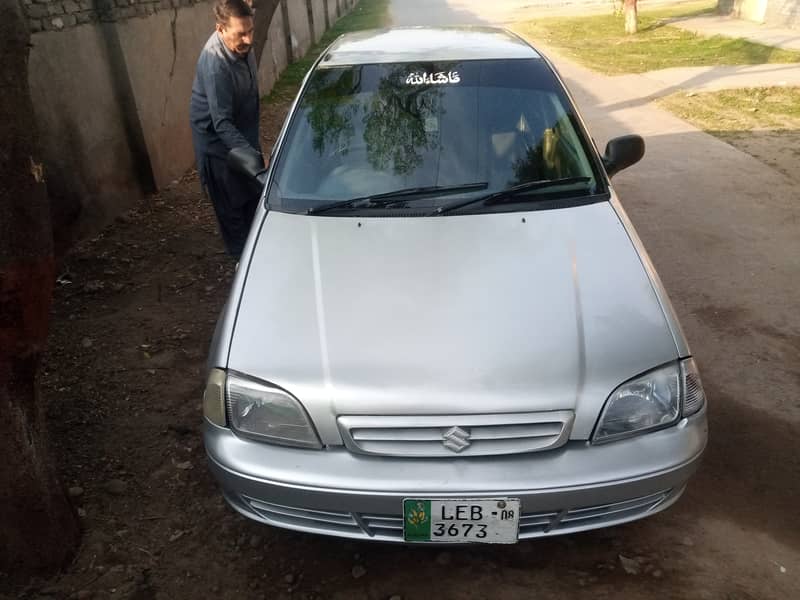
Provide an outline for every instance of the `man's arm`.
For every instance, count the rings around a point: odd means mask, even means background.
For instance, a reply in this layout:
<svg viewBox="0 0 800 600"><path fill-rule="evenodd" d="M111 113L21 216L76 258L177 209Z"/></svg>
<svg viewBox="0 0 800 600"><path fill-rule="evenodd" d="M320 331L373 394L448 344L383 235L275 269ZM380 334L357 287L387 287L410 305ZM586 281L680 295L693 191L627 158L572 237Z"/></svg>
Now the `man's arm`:
<svg viewBox="0 0 800 600"><path fill-rule="evenodd" d="M210 56L202 71L203 84L206 91L210 114L215 131L229 150L234 148L245 147L252 147L235 125L233 116L234 104L234 86L230 72L220 60Z"/></svg>

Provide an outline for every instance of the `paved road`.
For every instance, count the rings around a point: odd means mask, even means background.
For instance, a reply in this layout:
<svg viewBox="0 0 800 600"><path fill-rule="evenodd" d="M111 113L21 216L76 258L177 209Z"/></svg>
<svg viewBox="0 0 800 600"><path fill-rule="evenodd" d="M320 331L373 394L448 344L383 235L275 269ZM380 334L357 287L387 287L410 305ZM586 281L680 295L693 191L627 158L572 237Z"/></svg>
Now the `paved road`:
<svg viewBox="0 0 800 600"><path fill-rule="evenodd" d="M486 0L479 2L472 0L393 0L390 10L393 25L460 24L502 24L511 23L524 18L532 18L546 14L582 14L609 10L610 0L529 0L525 1L515 0ZM653 5L665 0L649 0L648 4Z"/></svg>
<svg viewBox="0 0 800 600"><path fill-rule="evenodd" d="M610 11L611 0L416 0L393 0L390 9L390 14L393 24L398 26L436 24L508 24L519 20L558 15L581 15ZM639 7L653 7L692 0L639 0Z"/></svg>
<svg viewBox="0 0 800 600"><path fill-rule="evenodd" d="M711 403L711 441L703 466L679 504L660 516L612 530L487 550L454 550L436 563L432 553L423 553L413 573L388 570L375 592L405 593L412 599L424 591L439 597L480 598L574 597L779 599L800 597L800 318L800 193L789 179L754 159L650 104L643 91L650 84L645 78L605 78L551 54L568 83L600 148L613 136L636 131L647 138L647 156L639 165L617 176L614 183L671 296L701 366ZM392 6L395 21L406 24L489 23L498 13L498 5L508 12L510 3L472 0L395 0ZM649 573L627 576L619 568L618 554L641 557ZM380 562L400 560L402 550L381 549Z"/></svg>
<svg viewBox="0 0 800 600"><path fill-rule="evenodd" d="M764 25L755 26L752 22L719 15L705 15L700 17L681 19L672 24L690 31L704 35L725 35L731 37L738 37L772 46L776 46L800 51L800 30Z"/></svg>
<svg viewBox="0 0 800 600"><path fill-rule="evenodd" d="M591 12L608 12L609 0L598 0L587 5L568 0L494 0L490 2L471 0L394 0L390 9L392 24L400 26L411 26L433 24L501 25L510 27L517 21L555 15L576 15ZM669 68L632 76L624 75L616 76L617 85L622 85L639 99L654 99L681 90L710 91L750 87L787 86L800 86L800 63L789 64L731 65ZM750 22L712 15L694 18L674 19L672 25L705 35L722 35L745 38L756 42L800 50L800 30L761 26ZM645 5L676 4L675 0L652 0Z"/></svg>
<svg viewBox="0 0 800 600"><path fill-rule="evenodd" d="M800 63L790 64L733 65L694 67L679 67L656 70L633 76L621 75L614 78L619 81L629 80L632 85L626 86L641 97L658 97L665 96L680 90L711 91L740 88L780 86L800 86Z"/></svg>

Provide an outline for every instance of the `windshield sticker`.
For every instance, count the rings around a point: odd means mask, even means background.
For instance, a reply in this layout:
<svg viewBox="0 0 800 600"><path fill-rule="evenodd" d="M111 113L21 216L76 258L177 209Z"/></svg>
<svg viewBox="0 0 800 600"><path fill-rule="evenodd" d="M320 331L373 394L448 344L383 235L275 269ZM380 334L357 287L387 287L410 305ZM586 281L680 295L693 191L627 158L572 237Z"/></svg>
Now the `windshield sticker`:
<svg viewBox="0 0 800 600"><path fill-rule="evenodd" d="M406 85L432 85L455 84L462 82L458 71L452 71L450 72L424 73L412 73L407 76L406 81Z"/></svg>

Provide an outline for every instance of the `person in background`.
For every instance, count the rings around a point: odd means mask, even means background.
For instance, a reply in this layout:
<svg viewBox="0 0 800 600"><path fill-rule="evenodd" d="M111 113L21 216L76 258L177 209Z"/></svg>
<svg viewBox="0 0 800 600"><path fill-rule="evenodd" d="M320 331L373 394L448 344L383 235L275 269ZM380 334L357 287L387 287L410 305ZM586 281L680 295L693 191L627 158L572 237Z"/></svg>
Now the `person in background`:
<svg viewBox="0 0 800 600"><path fill-rule="evenodd" d="M256 62L253 49L254 13L251 0L216 0L214 8L216 27L204 47L197 62L196 73L192 88L190 115L194 151L201 183L214 208L227 252L237 260L242 251L259 201L260 191L256 182L241 174L231 170L226 163L227 154L234 148L249 148L262 161L259 134L259 99Z"/></svg>

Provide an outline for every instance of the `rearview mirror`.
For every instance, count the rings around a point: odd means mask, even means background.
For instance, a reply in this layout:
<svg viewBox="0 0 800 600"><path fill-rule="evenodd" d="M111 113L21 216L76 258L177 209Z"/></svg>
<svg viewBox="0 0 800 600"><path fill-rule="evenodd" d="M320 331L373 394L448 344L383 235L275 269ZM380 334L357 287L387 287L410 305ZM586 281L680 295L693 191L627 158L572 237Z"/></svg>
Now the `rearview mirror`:
<svg viewBox="0 0 800 600"><path fill-rule="evenodd" d="M257 180L263 186L266 182L266 170L262 155L249 146L245 146L232 149L227 156L227 164L230 169L234 171Z"/></svg>
<svg viewBox="0 0 800 600"><path fill-rule="evenodd" d="M620 171L631 166L641 160L645 152L645 143L642 137L637 135L627 135L612 139L607 144L603 160L608 176L611 177Z"/></svg>

